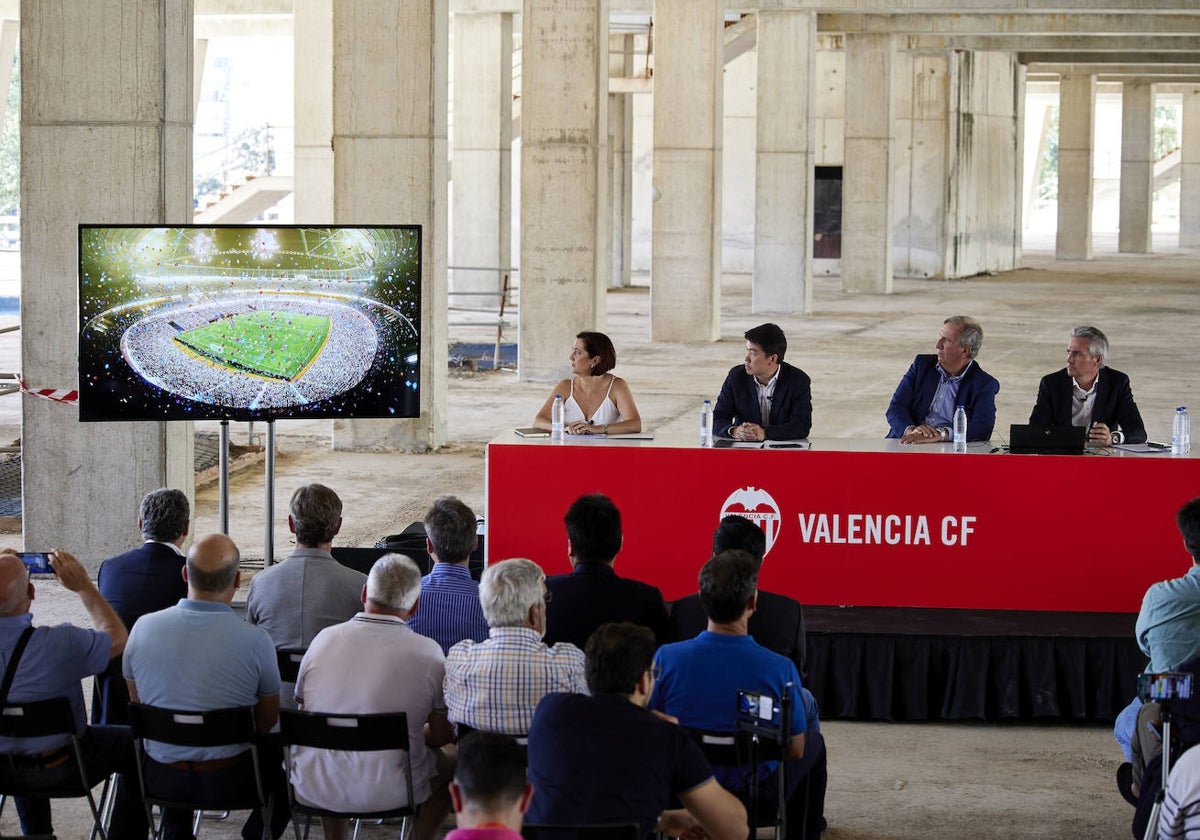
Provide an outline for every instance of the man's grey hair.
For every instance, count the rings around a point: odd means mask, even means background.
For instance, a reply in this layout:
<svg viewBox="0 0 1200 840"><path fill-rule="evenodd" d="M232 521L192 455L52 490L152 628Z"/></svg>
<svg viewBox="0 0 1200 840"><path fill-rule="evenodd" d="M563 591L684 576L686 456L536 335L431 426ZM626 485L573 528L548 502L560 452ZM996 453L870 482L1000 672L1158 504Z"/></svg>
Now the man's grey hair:
<svg viewBox="0 0 1200 840"><path fill-rule="evenodd" d="M438 561L450 563L457 563L467 560L477 544L477 525L475 515L469 507L455 496L448 495L437 498L425 517L423 522L427 537L432 544Z"/></svg>
<svg viewBox="0 0 1200 840"><path fill-rule="evenodd" d="M489 566L482 574L479 590L480 601L484 615L490 627L527 627L529 610L543 598L544 572L535 562L524 558L511 558Z"/></svg>
<svg viewBox="0 0 1200 840"><path fill-rule="evenodd" d="M139 512L143 539L161 542L174 542L185 532L190 516L190 506L186 494L178 489L161 488L150 492L141 501Z"/></svg>
<svg viewBox="0 0 1200 840"><path fill-rule="evenodd" d="M338 530L342 513L342 502L334 491L323 485L315 483L299 487L291 497L289 508L297 543L306 546L315 546L331 542Z"/></svg>
<svg viewBox="0 0 1200 840"><path fill-rule="evenodd" d="M958 345L967 350L971 359L975 359L981 347L983 339L983 331L981 325L973 317L962 315L955 315L945 319L943 323L958 325L961 329Z"/></svg>
<svg viewBox="0 0 1200 840"><path fill-rule="evenodd" d="M1102 366L1107 359L1109 350L1107 337L1100 329L1089 325L1076 326L1072 331L1072 338L1085 338L1089 343L1089 354L1093 359L1100 358Z"/></svg>
<svg viewBox="0 0 1200 840"><path fill-rule="evenodd" d="M406 612L412 609L419 596L421 588L421 572L415 561L404 554L390 553L379 558L371 568L367 582L367 600L376 608Z"/></svg>

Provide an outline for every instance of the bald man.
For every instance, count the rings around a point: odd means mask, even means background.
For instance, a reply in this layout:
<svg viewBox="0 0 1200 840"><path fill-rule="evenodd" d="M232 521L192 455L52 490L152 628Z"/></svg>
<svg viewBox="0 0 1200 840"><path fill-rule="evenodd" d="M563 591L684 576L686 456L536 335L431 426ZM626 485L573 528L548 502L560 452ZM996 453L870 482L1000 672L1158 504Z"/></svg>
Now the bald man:
<svg viewBox="0 0 1200 840"><path fill-rule="evenodd" d="M131 774L136 773L128 727L86 727L81 679L102 672L126 646L127 632L115 610L101 595L83 567L69 553L57 549L50 554L50 562L61 585L78 595L96 630L83 629L68 624L33 627L30 609L36 590L24 562L9 548L0 552L0 658L5 669L11 666L21 636L28 634L27 643L19 658L7 699L19 703L65 696L71 704L89 778L101 778L113 772L120 772L114 811L108 834L110 838L146 837L146 817ZM42 780L48 789L79 779L70 754L70 741L66 735L29 739L0 738L0 752L16 754L13 768L26 780ZM19 798L15 799L23 835L54 835L49 799Z"/></svg>
<svg viewBox="0 0 1200 840"><path fill-rule="evenodd" d="M201 537L190 549L183 572L188 594L173 607L143 616L134 627L125 650L123 668L132 701L165 708L207 710L239 706L253 706L259 733L259 751L266 790L275 794L271 830L276 839L285 831L289 818L279 738L268 733L278 719L280 680L274 647L266 631L239 618L230 606L240 581L240 554L232 539L219 533ZM204 748L183 747L147 742L147 788L166 798L196 799L228 797L253 785L253 768L247 745ZM191 838L191 812L168 810L163 817L166 838ZM261 837L261 815L255 810L243 827L243 837Z"/></svg>

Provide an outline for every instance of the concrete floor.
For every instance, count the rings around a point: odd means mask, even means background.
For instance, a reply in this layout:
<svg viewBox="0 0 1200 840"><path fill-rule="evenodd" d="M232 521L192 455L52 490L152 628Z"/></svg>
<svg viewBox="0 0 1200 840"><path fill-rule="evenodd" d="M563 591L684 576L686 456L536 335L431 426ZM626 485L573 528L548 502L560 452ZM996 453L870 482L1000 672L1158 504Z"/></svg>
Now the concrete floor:
<svg viewBox="0 0 1200 840"><path fill-rule="evenodd" d="M617 373L628 380L648 430L692 431L702 398L715 396L726 370L742 359L742 331L765 320L778 321L789 336L788 360L806 370L813 379L814 437L883 437L885 404L915 352L931 352L943 317L960 312L976 316L986 331L979 363L1000 380L997 431L1027 420L1040 377L1063 364L1069 328L1091 322L1108 332L1112 365L1128 373L1152 440L1167 437L1175 405L1200 406L1197 371L1200 256L1160 241L1155 256L1115 254L1115 246L1098 237L1096 259L1086 263L1056 263L1048 251L1027 250L1023 270L956 281L897 280L892 296L845 295L836 276L815 280L813 316L806 318L749 315L750 278L728 275L723 284L722 340L712 344L671 344L649 341L649 294L645 287L610 292L607 325L618 351ZM1068 725L900 724L830 722L824 725L830 755L829 840L968 837L1127 838L1132 810L1118 797L1112 779L1120 755L1105 727ZM295 486L319 479L340 492L346 505L341 545L367 545L421 517L432 496L450 491L484 514L484 456L487 440L532 420L550 385L518 381L514 372L451 373L448 446L433 454L334 453L329 449L329 422L279 422L274 535L276 557L287 553L286 501ZM265 540L263 475L257 466L235 475L230 488L233 535L251 562L262 558ZM47 581L34 605L36 621L85 620L73 596ZM210 485L197 491L196 534L216 530L216 488ZM60 837L83 837L86 830L75 802L59 804ZM451 338L464 341L494 341L495 328L455 326ZM0 401L0 440L16 420L12 398ZM236 837L236 827L205 824L202 837ZM0 832L15 832L15 817L9 807L0 819ZM1083 489L1080 500L1064 499L1064 518L1089 496ZM1137 488L1104 488L1108 500ZM136 541L135 512L129 512L131 542ZM0 370L7 367L3 340L0 336ZM64 535L63 546L87 555ZM472 320L470 313L454 313L455 322ZM246 427L238 427L233 438L244 441ZM365 837L390 836L374 828Z"/></svg>

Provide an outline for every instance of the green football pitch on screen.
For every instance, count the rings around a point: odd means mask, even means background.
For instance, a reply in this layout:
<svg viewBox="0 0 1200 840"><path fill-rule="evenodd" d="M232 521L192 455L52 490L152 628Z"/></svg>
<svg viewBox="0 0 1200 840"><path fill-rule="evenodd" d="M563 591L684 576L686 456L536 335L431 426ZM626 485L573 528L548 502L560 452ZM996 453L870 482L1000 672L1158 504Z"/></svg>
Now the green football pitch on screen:
<svg viewBox="0 0 1200 840"><path fill-rule="evenodd" d="M293 380L309 366L324 346L331 328L331 318L290 312L264 311L230 316L181 333L175 337L176 341L208 359L231 369L245 371L280 380Z"/></svg>

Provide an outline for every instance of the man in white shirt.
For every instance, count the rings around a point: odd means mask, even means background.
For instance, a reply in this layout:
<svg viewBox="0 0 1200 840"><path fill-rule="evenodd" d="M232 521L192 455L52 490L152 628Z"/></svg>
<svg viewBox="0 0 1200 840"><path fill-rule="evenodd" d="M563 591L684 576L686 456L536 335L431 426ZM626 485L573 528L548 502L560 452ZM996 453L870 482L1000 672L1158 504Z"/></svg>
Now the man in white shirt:
<svg viewBox="0 0 1200 840"><path fill-rule="evenodd" d="M454 740L443 697L444 656L437 642L414 632L406 622L417 611L421 574L414 561L400 554L389 554L375 561L362 594L363 611L344 623L328 627L317 634L302 661L294 695L302 710L326 713L364 714L406 712L409 732L413 795L421 807L416 840L431 840L449 810L448 784L454 771L454 759L437 748ZM368 812L406 805L401 751L340 753L294 747L293 781L298 801L335 810ZM326 840L343 840L346 820L321 819Z"/></svg>

